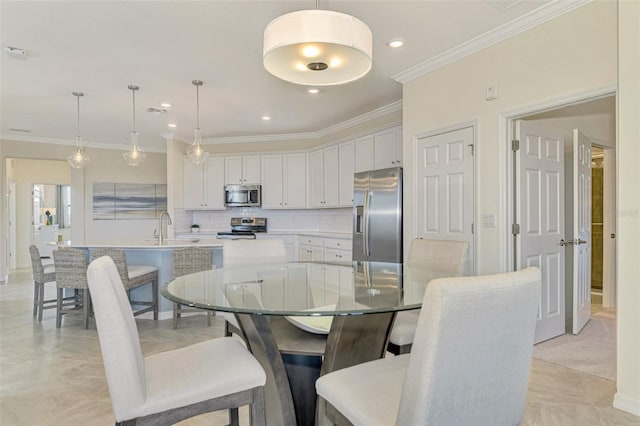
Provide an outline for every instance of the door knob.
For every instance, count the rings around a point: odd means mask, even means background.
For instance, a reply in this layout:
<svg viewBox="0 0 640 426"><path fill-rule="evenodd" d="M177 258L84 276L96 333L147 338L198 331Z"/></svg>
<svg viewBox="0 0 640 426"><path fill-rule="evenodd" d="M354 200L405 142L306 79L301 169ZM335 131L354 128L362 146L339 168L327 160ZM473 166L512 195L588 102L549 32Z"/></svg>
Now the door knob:
<svg viewBox="0 0 640 426"><path fill-rule="evenodd" d="M574 240L570 240L566 241L563 239L561 239L559 244L561 245L559 246L567 246L572 245L574 244Z"/></svg>
<svg viewBox="0 0 640 426"><path fill-rule="evenodd" d="M587 241L583 240L578 238L574 244L577 245L587 244Z"/></svg>

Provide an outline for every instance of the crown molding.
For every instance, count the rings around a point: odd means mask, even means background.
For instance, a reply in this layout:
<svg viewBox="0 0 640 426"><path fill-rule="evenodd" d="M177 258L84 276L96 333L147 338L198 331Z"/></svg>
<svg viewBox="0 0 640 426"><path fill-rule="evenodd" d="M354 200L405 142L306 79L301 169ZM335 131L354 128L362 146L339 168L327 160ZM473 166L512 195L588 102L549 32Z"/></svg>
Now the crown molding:
<svg viewBox="0 0 640 426"><path fill-rule="evenodd" d="M356 126L366 122L389 114L397 111L402 110L402 99L392 103L356 117L318 131L312 132L266 135L246 136L211 138L205 138L202 140L203 144L208 145L235 143L246 143L270 141L282 141L312 139L318 139Z"/></svg>
<svg viewBox="0 0 640 426"><path fill-rule="evenodd" d="M593 0L554 0L530 12L440 54L435 56L391 77L395 81L405 84L413 80L477 52L514 36L585 5Z"/></svg>
<svg viewBox="0 0 640 426"><path fill-rule="evenodd" d="M8 141L39 143L68 146L75 147L75 139L61 139L32 136L18 135L13 134L9 135L3 134L0 139ZM121 144L117 145L113 144L97 143L93 142L89 144L85 142L83 146L85 148L127 151L131 148L129 144ZM165 153L167 150L143 147L144 152Z"/></svg>

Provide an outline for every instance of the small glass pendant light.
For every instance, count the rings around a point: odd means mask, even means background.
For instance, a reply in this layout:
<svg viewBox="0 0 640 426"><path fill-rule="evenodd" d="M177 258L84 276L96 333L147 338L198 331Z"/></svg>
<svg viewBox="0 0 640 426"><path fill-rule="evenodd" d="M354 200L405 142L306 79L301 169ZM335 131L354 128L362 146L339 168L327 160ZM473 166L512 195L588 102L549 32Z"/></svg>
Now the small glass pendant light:
<svg viewBox="0 0 640 426"><path fill-rule="evenodd" d="M82 140L80 134L80 97L84 96L84 93L80 92L71 92L77 99L77 126L76 143L75 150L67 157L68 163L74 168L79 169L83 168L88 164L90 160L89 156L85 152L82 146Z"/></svg>
<svg viewBox="0 0 640 426"><path fill-rule="evenodd" d="M201 143L201 130L199 124L199 87L203 85L203 82L199 80L193 80L192 83L196 87L197 99L197 125L195 129L195 136L193 144L187 149L187 153L192 162L197 165L202 163L208 157L209 153L205 151Z"/></svg>
<svg viewBox="0 0 640 426"><path fill-rule="evenodd" d="M135 85L129 85L128 88L132 91L133 107L133 129L131 133L131 146L130 150L122 154L125 160L129 166L139 166L145 161L146 155L140 147L138 143L138 133L136 129L135 106L135 92L140 88Z"/></svg>

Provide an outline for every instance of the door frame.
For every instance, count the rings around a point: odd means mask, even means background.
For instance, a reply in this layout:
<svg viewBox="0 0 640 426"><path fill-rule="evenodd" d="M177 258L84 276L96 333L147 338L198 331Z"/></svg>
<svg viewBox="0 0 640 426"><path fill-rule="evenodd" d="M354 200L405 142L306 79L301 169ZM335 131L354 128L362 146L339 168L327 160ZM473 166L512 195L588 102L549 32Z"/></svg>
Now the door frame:
<svg viewBox="0 0 640 426"><path fill-rule="evenodd" d="M541 102L524 106L511 110L503 112L498 116L501 124L499 140L505 141L500 146L502 164L506 167L506 177L503 210L505 220L501 227L503 234L501 239L506 242L503 257L503 271L515 271L515 258L514 254L515 244L511 229L515 219L514 210L515 170L511 146L511 142L515 136L514 125L516 120L535 114L546 112L565 107L593 101L599 99L617 95L617 85L613 85L552 98Z"/></svg>
<svg viewBox="0 0 640 426"><path fill-rule="evenodd" d="M478 143L478 124L477 120L467 121L436 129L417 133L412 136L412 166L414 171L417 170L417 145L420 139L452 132L468 128L472 128L473 132L473 149L472 164L473 168L472 175L472 180L473 186L472 193L472 204L473 210L472 214L473 222L473 234L472 243L470 248L474 254L471 266L472 269L471 274L475 274L477 270L477 264L478 258L477 245L478 223L476 215L478 202L477 195L477 177L478 169L477 165ZM415 239L419 236L417 235L418 223L418 206L413 202L413 225L412 223L413 232L410 239ZM418 186L416 180L417 179L414 172L414 178L412 196L413 200L417 199ZM405 259L408 253L408 247L404 247Z"/></svg>

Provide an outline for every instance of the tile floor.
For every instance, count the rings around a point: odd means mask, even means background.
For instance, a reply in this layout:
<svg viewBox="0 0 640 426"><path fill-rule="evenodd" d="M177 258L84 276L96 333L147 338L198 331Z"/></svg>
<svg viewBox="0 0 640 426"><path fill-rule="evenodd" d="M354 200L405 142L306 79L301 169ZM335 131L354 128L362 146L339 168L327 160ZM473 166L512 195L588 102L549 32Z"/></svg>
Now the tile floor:
<svg viewBox="0 0 640 426"><path fill-rule="evenodd" d="M41 425L112 425L114 421L94 323L88 331L83 329L79 318L63 318L63 328L55 329L55 309L46 310L41 324L31 316L32 285L30 270L20 270L10 275L9 283L0 286L0 426ZM614 382L546 362L534 359L531 373L524 425L640 425L640 418L613 408ZM216 316L213 327L207 328L205 315L197 315L181 319L180 328L174 331L170 320L158 321L137 319L143 352L148 354L183 346L223 335L222 319ZM183 421L183 425L228 424L227 413L219 412ZM241 424L248 424L247 409L241 409ZM53 296L55 289L51 285L46 294Z"/></svg>

